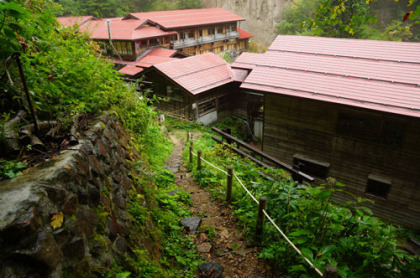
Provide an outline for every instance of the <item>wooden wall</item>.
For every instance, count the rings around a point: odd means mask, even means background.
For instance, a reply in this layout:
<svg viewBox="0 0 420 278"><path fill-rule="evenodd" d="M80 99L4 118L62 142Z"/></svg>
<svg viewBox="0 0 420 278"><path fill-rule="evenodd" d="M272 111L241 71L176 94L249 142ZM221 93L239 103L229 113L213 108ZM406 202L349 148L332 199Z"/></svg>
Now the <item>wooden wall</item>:
<svg viewBox="0 0 420 278"><path fill-rule="evenodd" d="M389 220L413 229L420 230L420 119L411 118L326 103L271 94L265 95L263 151L293 165L293 156L298 155L329 165L328 175L347 185L346 190L352 193L376 201L371 207L376 215L385 220ZM365 193L369 175L373 175L383 178L391 183L388 195L384 198ZM368 129L360 128L356 135L348 133L342 131L343 115L355 117L374 119ZM337 194L336 199L343 201L351 199L347 194ZM392 123L394 134L389 132L385 123ZM381 125L378 129L379 135L371 135L376 133L376 123ZM323 179L317 179L317 183L321 183Z"/></svg>

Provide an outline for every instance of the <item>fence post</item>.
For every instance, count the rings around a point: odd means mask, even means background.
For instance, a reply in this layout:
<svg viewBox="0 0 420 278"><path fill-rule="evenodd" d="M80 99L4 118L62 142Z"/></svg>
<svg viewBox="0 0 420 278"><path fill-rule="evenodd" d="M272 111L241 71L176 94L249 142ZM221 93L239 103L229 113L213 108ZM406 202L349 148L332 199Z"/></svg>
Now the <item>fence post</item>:
<svg viewBox="0 0 420 278"><path fill-rule="evenodd" d="M334 278L338 277L338 271L336 267L334 266L328 265L325 270L322 277L325 278Z"/></svg>
<svg viewBox="0 0 420 278"><path fill-rule="evenodd" d="M232 188L233 170L233 169L230 165L227 169L227 181L226 196L226 200L229 205L231 202Z"/></svg>
<svg viewBox="0 0 420 278"><path fill-rule="evenodd" d="M200 170L201 168L201 159L202 151L200 150L198 150L197 155L197 170Z"/></svg>
<svg viewBox="0 0 420 278"><path fill-rule="evenodd" d="M189 162L192 163L193 163L193 141L191 138L190 142L189 155Z"/></svg>
<svg viewBox="0 0 420 278"><path fill-rule="evenodd" d="M187 134L186 139L187 144L190 140L190 132L187 131L186 136Z"/></svg>
<svg viewBox="0 0 420 278"><path fill-rule="evenodd" d="M263 210L265 210L267 201L267 198L263 196L259 199L258 215L255 234L255 239L257 243L260 243L262 239L263 231L264 215Z"/></svg>

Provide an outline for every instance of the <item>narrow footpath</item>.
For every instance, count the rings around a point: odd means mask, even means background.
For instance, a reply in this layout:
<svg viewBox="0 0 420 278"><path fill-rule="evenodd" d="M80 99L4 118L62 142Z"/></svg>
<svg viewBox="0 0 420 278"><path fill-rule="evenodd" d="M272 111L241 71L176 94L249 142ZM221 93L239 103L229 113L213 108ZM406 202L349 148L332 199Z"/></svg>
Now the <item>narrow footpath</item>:
<svg viewBox="0 0 420 278"><path fill-rule="evenodd" d="M215 262L220 264L223 268L223 277L228 278L236 278L245 277L249 278L266 277L274 277L269 268L258 256L257 251L255 247L248 247L244 235L236 229L235 223L233 218L232 211L220 200L213 200L210 195L210 192L195 183L190 174L185 167L185 163L181 158L185 145L185 138L177 137L174 133L170 133L170 138L174 144L173 152L167 161L166 165L175 175L177 186L189 193L193 204L191 208L193 216L201 218L201 224L197 231L195 240L198 252L202 255L206 262ZM213 273L207 276L200 276L211 278L219 276ZM193 133L193 138L197 138L202 134L198 133Z"/></svg>

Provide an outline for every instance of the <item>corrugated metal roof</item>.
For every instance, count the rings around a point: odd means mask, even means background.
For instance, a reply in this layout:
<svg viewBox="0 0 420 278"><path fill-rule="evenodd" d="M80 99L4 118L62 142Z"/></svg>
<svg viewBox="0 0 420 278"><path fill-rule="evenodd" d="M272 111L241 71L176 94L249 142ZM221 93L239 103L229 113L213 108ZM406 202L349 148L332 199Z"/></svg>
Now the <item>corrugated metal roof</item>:
<svg viewBox="0 0 420 278"><path fill-rule="evenodd" d="M147 20L116 20L110 22L111 35L113 40L137 40L141 39L173 35L178 34L174 31L167 32L153 26L149 26L141 27ZM80 27L81 30L90 34L91 38L96 39L109 39L108 33L108 29L106 20L99 20L97 21L92 21Z"/></svg>
<svg viewBox="0 0 420 278"><path fill-rule="evenodd" d="M245 69L243 69L231 68L232 72L234 81L242 82L245 81L245 80L249 73L249 71Z"/></svg>
<svg viewBox="0 0 420 278"><path fill-rule="evenodd" d="M125 66L117 71L120 73L130 76L134 76L143 71L143 68L141 68L134 66L129 65Z"/></svg>
<svg viewBox="0 0 420 278"><path fill-rule="evenodd" d="M341 56L364 59L374 59L415 63L420 63L420 43L410 42L379 41L371 40L349 39L303 36L279 35L269 48L268 51L286 51L307 53L324 55Z"/></svg>
<svg viewBox="0 0 420 278"><path fill-rule="evenodd" d="M193 56L153 66L162 73L189 92L194 95L199 94L203 92L228 83L233 81L232 71L226 61L213 53L208 53L206 54Z"/></svg>
<svg viewBox="0 0 420 278"><path fill-rule="evenodd" d="M76 16L74 17L57 17L57 20L63 25L67 27L68 27L72 26L76 24L80 26L81 26L90 20L95 18L92 16Z"/></svg>
<svg viewBox="0 0 420 278"><path fill-rule="evenodd" d="M267 52L259 56L249 54L240 56L232 66L245 68L249 65L252 70L241 86L243 88L335 103L410 116L420 117L420 63L416 63L417 59L415 45L420 50L420 44L388 42L376 42L359 40L326 38L317 37L308 39L306 37L279 36ZM334 47L346 55L339 55L335 57L330 55L319 55L320 50L326 50L322 53L333 53ZM404 48L408 53L403 63L395 62L395 57L402 57ZM360 53L354 57L348 56L345 52ZM295 49L304 50L299 53L293 50L291 42L295 43ZM370 53L375 57L381 56L381 60L370 59ZM371 53L371 45L377 52ZM312 46L304 43L312 41ZM281 49L281 51L274 51L274 49ZM285 37L287 43L283 44ZM302 39L302 44L297 43ZM366 45L362 47L364 41Z"/></svg>
<svg viewBox="0 0 420 278"><path fill-rule="evenodd" d="M149 19L167 29L183 27L203 25L222 23L228 22L241 21L245 20L245 18L239 16L225 9L221 8L212 8L210 9L194 9L184 10L162 11L149 12L137 13L132 13L127 16L126 19L132 18L143 19Z"/></svg>
<svg viewBox="0 0 420 278"><path fill-rule="evenodd" d="M362 60L344 57L338 57L306 54L286 52L268 52L263 55L256 57L253 61L258 61L258 66L261 66L309 71L317 72L325 74L340 75L358 78L379 80L389 82L397 82L418 85L420 84L420 65L412 63L403 63L362 59ZM241 55L238 60L246 62L253 62L251 57L245 57L242 59Z"/></svg>
<svg viewBox="0 0 420 278"><path fill-rule="evenodd" d="M246 39L254 37L254 35L239 28L237 28L237 30L239 33L239 39Z"/></svg>
<svg viewBox="0 0 420 278"><path fill-rule="evenodd" d="M178 52L177 51L177 50L161 48L154 48L147 54L149 55L165 57L171 57Z"/></svg>
<svg viewBox="0 0 420 278"><path fill-rule="evenodd" d="M234 63L232 63L232 67L234 68L251 69L255 68L256 64L260 62L260 61L263 57L263 54L259 53L254 53L244 52L237 57Z"/></svg>
<svg viewBox="0 0 420 278"><path fill-rule="evenodd" d="M165 57L159 56L150 55L150 53L147 54L147 55L143 57L138 61L137 60L136 65L141 67L146 68L150 67L154 65L168 62L176 60L178 60L178 58Z"/></svg>
<svg viewBox="0 0 420 278"><path fill-rule="evenodd" d="M343 76L334 76L317 73L265 67L256 67L249 75L241 86L243 88L275 93L297 97L313 99L321 101L337 103L387 112L401 114L411 116L420 117L420 87L414 86L354 78L350 78Z"/></svg>

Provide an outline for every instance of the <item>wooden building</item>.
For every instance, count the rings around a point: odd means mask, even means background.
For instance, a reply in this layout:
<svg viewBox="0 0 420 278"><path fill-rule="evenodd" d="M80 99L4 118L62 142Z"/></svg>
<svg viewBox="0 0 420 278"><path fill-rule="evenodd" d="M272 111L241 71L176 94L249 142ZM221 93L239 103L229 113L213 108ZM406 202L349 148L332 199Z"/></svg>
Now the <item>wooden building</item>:
<svg viewBox="0 0 420 278"><path fill-rule="evenodd" d="M240 22L246 19L221 8L213 8L211 9L198 9L133 13L122 18L98 19L91 17L59 17L58 20L65 26L78 25L81 30L88 33L94 41L100 42L101 53L128 61L137 61L145 51L154 47L162 47L179 50L190 55L202 54L210 52L218 53L228 50L245 51L248 47L248 39L254 36L240 29ZM113 43L113 47L109 44L110 34ZM108 23L110 31L108 32Z"/></svg>
<svg viewBox="0 0 420 278"><path fill-rule="evenodd" d="M231 111L230 103L233 92L238 90L239 83L235 83L232 71L229 65L224 60L214 53L206 53L208 54L199 55L160 64L156 64L144 72L145 77L148 82L152 82L152 86L153 94L161 98L157 103L158 108L174 116L196 121L203 124L209 124L230 115Z"/></svg>
<svg viewBox="0 0 420 278"><path fill-rule="evenodd" d="M352 194L373 200L375 204L365 204L371 207L376 216L420 231L420 43L387 42L313 37L279 36L273 43L267 52L249 62L250 72L241 85L242 92L264 94L264 116L263 151L297 167L304 172L317 177L317 183L321 183L330 176L347 185L346 190ZM353 199L349 194L339 193L335 197L339 202Z"/></svg>

